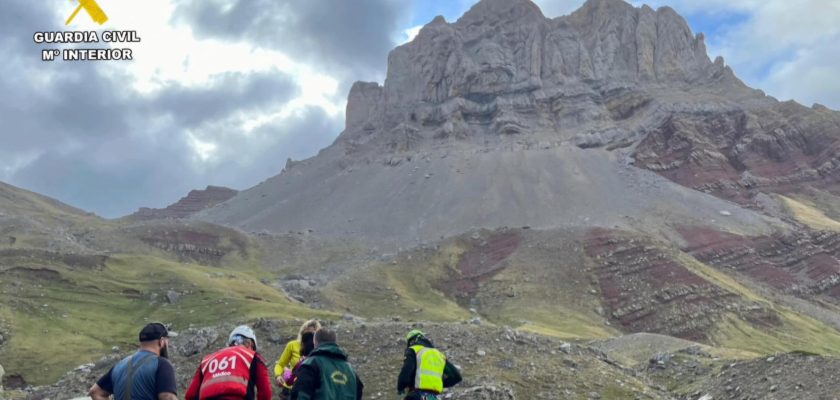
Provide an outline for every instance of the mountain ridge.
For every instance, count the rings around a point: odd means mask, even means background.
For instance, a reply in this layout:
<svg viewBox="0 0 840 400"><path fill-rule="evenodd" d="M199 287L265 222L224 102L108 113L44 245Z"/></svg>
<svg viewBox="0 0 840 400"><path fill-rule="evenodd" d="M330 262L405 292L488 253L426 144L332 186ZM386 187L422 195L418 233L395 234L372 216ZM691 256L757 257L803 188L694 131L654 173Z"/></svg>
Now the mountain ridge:
<svg viewBox="0 0 840 400"><path fill-rule="evenodd" d="M193 218L254 231L279 232L309 230L325 235L354 235L406 244L427 242L476 228L527 226L546 229L582 225L572 218L584 212L571 210L576 205L602 204L587 221L594 227L639 229L663 237L673 237L667 221L682 220L725 225L739 232L766 233L775 223L748 210L737 209L699 193L688 192L634 166L633 153L640 141L674 114L736 109L739 103L769 104L773 102L739 82L721 60L709 61L701 35L693 36L686 22L670 8L636 8L621 1L591 1L570 15L548 20L531 1L484 1L478 3L452 24L439 17L423 27L415 39L392 50L385 83L355 82L348 96L345 130L315 157L288 165L282 173L218 206L197 213ZM658 202L645 191L647 187L662 188L661 199L673 198L672 204L693 203L690 209L674 210L666 205L656 214L642 209ZM598 201L618 189L626 203ZM729 224L719 213L726 210L738 223ZM659 221L639 227L653 213ZM542 171L554 171L555 176L541 175ZM521 17L533 22L516 23Z"/></svg>

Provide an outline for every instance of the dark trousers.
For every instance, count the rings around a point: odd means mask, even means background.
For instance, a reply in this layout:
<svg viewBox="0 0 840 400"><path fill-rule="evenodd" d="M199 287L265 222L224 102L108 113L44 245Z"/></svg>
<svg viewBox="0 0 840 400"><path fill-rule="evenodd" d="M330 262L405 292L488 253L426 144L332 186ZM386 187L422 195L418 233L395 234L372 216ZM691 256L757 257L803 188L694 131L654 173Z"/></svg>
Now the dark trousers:
<svg viewBox="0 0 840 400"><path fill-rule="evenodd" d="M436 393L420 391L415 390L407 394L404 398L404 400L438 400Z"/></svg>

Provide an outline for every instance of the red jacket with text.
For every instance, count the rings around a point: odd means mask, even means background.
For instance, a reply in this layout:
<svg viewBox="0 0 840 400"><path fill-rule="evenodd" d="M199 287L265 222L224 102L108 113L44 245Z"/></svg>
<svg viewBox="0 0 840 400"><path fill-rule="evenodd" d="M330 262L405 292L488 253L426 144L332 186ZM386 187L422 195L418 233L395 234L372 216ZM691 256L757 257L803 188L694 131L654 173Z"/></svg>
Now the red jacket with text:
<svg viewBox="0 0 840 400"><path fill-rule="evenodd" d="M265 361L261 356L251 349L241 346L231 346L218 351L205 357L196 372L185 396L187 400L204 400L208 399L223 400L270 400L272 395L270 379Z"/></svg>

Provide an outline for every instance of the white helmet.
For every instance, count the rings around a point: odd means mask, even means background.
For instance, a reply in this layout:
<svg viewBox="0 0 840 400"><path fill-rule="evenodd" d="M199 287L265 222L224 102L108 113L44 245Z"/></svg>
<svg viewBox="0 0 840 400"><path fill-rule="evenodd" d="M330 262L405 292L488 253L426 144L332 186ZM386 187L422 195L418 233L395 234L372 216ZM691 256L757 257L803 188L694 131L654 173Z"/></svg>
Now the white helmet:
<svg viewBox="0 0 840 400"><path fill-rule="evenodd" d="M242 325L235 328L230 334L228 341L228 345L233 345L236 341L236 336L241 336L245 338L251 339L254 343L255 349L257 348L257 339L253 329L246 325Z"/></svg>

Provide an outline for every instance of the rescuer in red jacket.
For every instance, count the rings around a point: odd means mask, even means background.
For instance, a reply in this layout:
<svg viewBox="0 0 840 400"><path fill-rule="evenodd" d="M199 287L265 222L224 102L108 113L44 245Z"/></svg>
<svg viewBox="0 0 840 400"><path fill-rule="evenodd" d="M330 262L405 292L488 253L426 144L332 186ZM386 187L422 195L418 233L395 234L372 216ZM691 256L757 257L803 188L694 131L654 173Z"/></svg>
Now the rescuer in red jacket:
<svg viewBox="0 0 840 400"><path fill-rule="evenodd" d="M186 400L271 400L272 396L271 384L266 363L262 356L257 353L257 340L253 331L250 327L243 325L235 328L230 334L227 347L204 357L194 376L185 396Z"/></svg>

